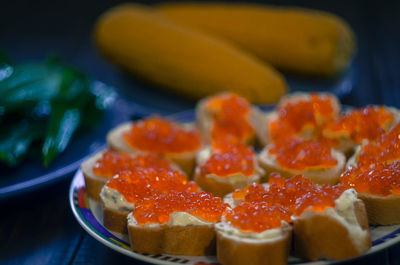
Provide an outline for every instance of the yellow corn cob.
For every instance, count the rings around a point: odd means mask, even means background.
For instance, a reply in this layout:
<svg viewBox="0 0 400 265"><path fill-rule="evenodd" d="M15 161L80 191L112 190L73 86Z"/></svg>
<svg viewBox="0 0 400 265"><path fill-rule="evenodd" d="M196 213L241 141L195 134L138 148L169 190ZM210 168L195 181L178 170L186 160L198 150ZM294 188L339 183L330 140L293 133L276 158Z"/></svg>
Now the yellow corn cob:
<svg viewBox="0 0 400 265"><path fill-rule="evenodd" d="M175 22L208 33L224 38L233 42L256 55L280 69L303 74L327 76L335 75L347 67L353 55L355 47L355 39L352 31L346 23L338 17L329 13L293 7L275 7L251 4L213 3L166 3L155 7L159 12Z"/></svg>
<svg viewBox="0 0 400 265"><path fill-rule="evenodd" d="M136 4L124 4L108 11L99 18L94 30L95 42L100 50L108 59L134 74L177 93L197 99L221 91L233 91L243 96L253 103L269 103L276 102L286 90L286 84L281 74L267 64L229 43L172 23L151 8Z"/></svg>

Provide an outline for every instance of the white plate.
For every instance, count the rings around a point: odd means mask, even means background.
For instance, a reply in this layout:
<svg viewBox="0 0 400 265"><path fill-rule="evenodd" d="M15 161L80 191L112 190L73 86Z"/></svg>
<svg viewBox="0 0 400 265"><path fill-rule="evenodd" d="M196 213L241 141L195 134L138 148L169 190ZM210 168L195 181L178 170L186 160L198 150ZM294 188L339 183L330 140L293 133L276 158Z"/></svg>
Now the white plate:
<svg viewBox="0 0 400 265"><path fill-rule="evenodd" d="M216 257L214 256L207 257L203 256L184 256L162 255L149 255L135 252L130 249L128 237L124 235L108 231L102 224L102 212L99 203L91 199L86 196L84 178L82 172L78 170L73 179L70 187L69 196L70 203L73 213L80 224L88 233L100 242L109 247L125 255L154 264L192 264L194 265L217 264ZM392 226L371 226L370 229L373 246L369 251L354 259L362 258L368 255L384 249L400 241L400 225ZM170 118L180 122L192 122L195 118L194 111L190 110L170 116ZM309 262L293 257L289 257L289 264L301 264L318 265L329 264L332 262L326 261ZM272 106L262 106L263 111L271 110Z"/></svg>

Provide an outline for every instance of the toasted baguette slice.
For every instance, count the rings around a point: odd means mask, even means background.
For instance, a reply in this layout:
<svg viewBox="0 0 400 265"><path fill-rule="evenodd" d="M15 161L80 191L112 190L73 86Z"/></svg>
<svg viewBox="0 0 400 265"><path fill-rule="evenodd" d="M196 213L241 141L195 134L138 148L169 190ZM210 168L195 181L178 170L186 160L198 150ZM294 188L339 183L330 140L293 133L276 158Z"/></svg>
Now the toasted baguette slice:
<svg viewBox="0 0 400 265"><path fill-rule="evenodd" d="M362 147L362 145L359 145L354 148L354 152L352 156L350 157L349 158L346 163L346 169L350 168L351 167L357 167L357 162L358 156L361 151Z"/></svg>
<svg viewBox="0 0 400 265"><path fill-rule="evenodd" d="M131 248L135 251L148 254L163 254L179 255L198 256L215 255L215 238L214 223L206 222L189 214L180 212L178 218L185 218L190 221L183 225L177 225L172 223L164 224L139 225L131 212L128 216L128 225L127 227L129 235ZM172 221L175 217L170 217Z"/></svg>
<svg viewBox="0 0 400 265"><path fill-rule="evenodd" d="M111 231L120 233L125 234L127 233L127 217L129 213L134 209L134 204L127 202L124 198L119 192L104 185L101 191L100 196L100 200L103 212L103 223L104 227Z"/></svg>
<svg viewBox="0 0 400 265"><path fill-rule="evenodd" d="M200 100L196 107L196 122L204 138L206 144L212 144L211 134L213 123L213 117L215 113L207 109L207 104L211 98L222 97L231 94L227 92L223 92L213 96L204 98L205 99ZM257 135L263 135L266 130L266 126L265 122L263 122L265 118L262 112L256 106L251 106L248 118L249 125L254 129L254 133L248 137L244 142L249 145L254 145L259 144L259 139L257 139Z"/></svg>
<svg viewBox="0 0 400 265"><path fill-rule="evenodd" d="M102 152L97 153L94 155L85 160L81 165L81 169L84 176L85 182L86 192L88 196L97 201L99 201L100 197L100 193L102 188L111 176L109 178L97 176L93 171L93 169L96 163L102 156L104 152L105 151L100 151Z"/></svg>
<svg viewBox="0 0 400 265"><path fill-rule="evenodd" d="M258 166L257 158L254 154L254 166L255 170L254 174L250 176L246 176L239 172L238 173L223 177L220 177L215 174L207 174L204 176L201 175L201 166L211 157L212 153L212 147L206 147L199 151L196 158L197 163L197 167L195 169L194 180L199 186L203 190L207 192L211 192L215 196L219 197L223 197L227 194L232 192L236 189L241 189L246 187L250 184L255 182L259 183L261 178L264 174L264 170Z"/></svg>
<svg viewBox="0 0 400 265"><path fill-rule="evenodd" d="M262 236L250 236L251 233L242 232L225 222L216 223L217 239L217 259L220 264L225 265L259 264L262 265L274 265L287 264L291 241L291 235L292 227L283 221L281 228L268 230L263 232L267 236L263 238ZM276 229L275 233L269 233ZM239 231L239 233L235 233L235 231Z"/></svg>
<svg viewBox="0 0 400 265"><path fill-rule="evenodd" d="M272 110L264 113L260 112L258 120L258 124L256 127L256 132L259 142L260 147L264 147L270 143L272 142L272 140L270 136L269 125L271 121L277 118L277 114L275 110Z"/></svg>
<svg viewBox="0 0 400 265"><path fill-rule="evenodd" d="M318 97L325 98L330 98L332 101L332 105L333 115L335 116L339 115L341 109L341 105L338 98L333 94L329 93L322 92L316 93L296 92L285 95L286 96L282 97L277 106L277 108L279 108L283 107L288 104L295 103L301 100L306 101L310 100L312 94L318 95ZM317 118L317 122L322 122L324 121Z"/></svg>
<svg viewBox="0 0 400 265"><path fill-rule="evenodd" d="M120 125L108 133L107 138L107 144L111 150L120 151L131 153L139 152L140 151L130 146L124 141L122 136L124 133L129 131L133 123L132 122L128 122ZM178 153L167 153L162 155L169 159L178 165L188 176L192 176L193 171L195 166L195 157L197 150L192 152ZM187 129L194 129L194 124L184 124L183 127ZM145 150L141 150L142 152L147 151Z"/></svg>
<svg viewBox="0 0 400 265"><path fill-rule="evenodd" d="M330 131L329 128L324 128L322 132L323 136L328 139L337 140L339 144L334 148L340 151L349 156L355 152L357 146L363 143L357 142L351 139L352 132L338 132ZM389 132L400 120L400 111L395 108L387 106L383 106L387 112L391 113L394 117L393 121L385 124L381 127L384 131ZM363 124L359 124L365 128L370 128L370 123L369 125L368 121ZM352 112L355 109L350 109L344 113L344 115ZM375 109L382 106L371 105L367 107L372 107ZM369 139L365 139L362 141L366 141ZM354 126L360 126L356 124L355 124Z"/></svg>
<svg viewBox="0 0 400 265"><path fill-rule="evenodd" d="M396 161L400 160L399 158L395 156L390 158L386 157L384 162L381 156L376 157L373 153L368 152L368 147L381 147L382 144L385 149L384 152L381 150L380 152L389 154L396 150L397 146L400 142L398 138L398 132L400 128L400 123L398 123L392 127L390 131L389 131L382 137L377 141L372 141L364 140L361 145L356 146L354 153L347 161L346 168L362 166L379 163L392 163ZM367 160L362 159L363 154L367 159Z"/></svg>
<svg viewBox="0 0 400 265"><path fill-rule="evenodd" d="M371 194L365 193L359 193L359 198L364 202L366 209L368 217L368 222L373 225L391 225L400 224L400 196L398 195L392 194L388 196L379 196Z"/></svg>
<svg viewBox="0 0 400 265"><path fill-rule="evenodd" d="M335 95L328 93L313 93L322 99L330 99L332 111L331 115L325 116L321 115L317 112L316 108L313 108L312 112L308 111L301 113L295 113L293 114L300 115L300 122L306 122L301 120L302 113L307 121L309 118L309 116L313 116L316 124L303 123L300 131L296 133L297 136L306 139L311 139L316 137L319 133L319 128L321 127L332 119L336 118L339 115L341 107L340 103L338 99ZM313 94L301 92L295 92L282 97L275 111L269 113L267 117L268 123L279 119L278 113L280 109L284 109L286 106L294 104L295 106L299 101L305 102L309 102L311 104L310 100ZM270 129L268 124L268 135ZM292 113L287 113L287 115L292 114ZM291 124L288 125L291 126ZM269 140L272 141L272 139Z"/></svg>
<svg viewBox="0 0 400 265"><path fill-rule="evenodd" d="M367 211L368 219L369 223L373 225L389 225L400 224L400 196L395 194L384 196L367 193L359 193L359 197L364 203ZM357 169L357 157L361 149L361 146L358 146L354 155L348 160L347 164L347 168Z"/></svg>
<svg viewBox="0 0 400 265"><path fill-rule="evenodd" d="M320 184L328 184L333 185L338 183L340 174L344 170L346 161L345 155L336 150L332 149L332 155L337 161L337 165L333 167L329 168L310 168L303 171L299 171L286 168L280 166L276 161L275 157L269 153L270 146L266 146L263 150L258 157L260 166L265 170L265 176L269 176L273 172L280 173L282 177L288 178L300 174L302 174L308 178L315 183ZM264 178L261 182L265 182L268 180Z"/></svg>
<svg viewBox="0 0 400 265"><path fill-rule="evenodd" d="M335 201L336 207L334 208L330 207L326 208L324 212L316 212L308 210L302 213L299 217L295 217L293 222L294 226L294 248L296 256L314 261L322 258L340 260L356 257L369 249L371 245L370 235L365 207L362 201L358 199L355 190L351 189L346 191Z"/></svg>
<svg viewBox="0 0 400 265"><path fill-rule="evenodd" d="M161 168L142 168L138 167L131 171L121 171L106 183L103 187L100 194L100 200L104 217L104 226L108 229L112 231L123 233L127 233L127 215L134 210L136 204L152 195L169 194L173 191L179 192L194 191L198 191L198 186L192 181L187 181L187 177L180 171L173 168L169 169Z"/></svg>
<svg viewBox="0 0 400 265"><path fill-rule="evenodd" d="M250 177L246 177L240 173L223 178L218 176L214 174L208 174L204 177L199 174L197 169L196 171L194 181L198 184L201 189L205 191L210 192L215 196L219 197L223 197L227 194L232 192L236 189L240 189L245 187L254 182L259 183L260 179L260 176L256 174Z"/></svg>
<svg viewBox="0 0 400 265"><path fill-rule="evenodd" d="M81 169L84 175L86 187L86 191L89 196L90 197L98 201L100 198L100 193L102 188L106 183L109 180L116 174L120 171L127 170L132 170L137 166L144 165L140 163L146 163L149 165L156 165L160 162L162 167L169 168L180 171L180 169L178 166L166 159L161 158L156 155L141 153L140 152L133 154L122 152L112 152L104 150L100 152L95 154L84 161L81 166ZM114 168L116 169L114 173L108 176L99 176L95 174L93 170L97 163L108 154L108 159L114 160L118 160L123 159L125 163L122 168Z"/></svg>

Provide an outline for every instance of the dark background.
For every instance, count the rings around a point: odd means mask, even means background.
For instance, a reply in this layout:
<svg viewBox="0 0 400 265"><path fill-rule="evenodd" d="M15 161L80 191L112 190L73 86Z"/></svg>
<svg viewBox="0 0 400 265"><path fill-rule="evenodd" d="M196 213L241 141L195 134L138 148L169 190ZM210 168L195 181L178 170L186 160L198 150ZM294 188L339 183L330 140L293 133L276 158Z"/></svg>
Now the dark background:
<svg viewBox="0 0 400 265"><path fill-rule="evenodd" d="M93 77L114 86L131 101L147 106L165 114L193 107L195 102L176 97L153 87L141 83L120 72L101 58L94 48L91 38L91 29L97 17L108 8L115 5L120 1L96 1L92 0L82 1L14 1L1 1L0 8L0 46L15 62L42 59L51 54L57 54L67 62L76 65ZM68 205L67 194L70 179L66 179L54 185L22 196L9 198L0 202L0 263L11 264L93 264L122 263L141 264L140 262L123 256L98 243L82 230L74 219ZM346 104L358 106L369 104L384 104L400 107L400 1L318 1L304 0L302 1L263 1L263 3L309 7L332 12L344 18L355 31L358 42L358 50L352 66L354 73L352 89L341 101ZM400 246L394 246L388 250L355 262L359 264L400 264ZM151 3L155 1L142 1L142 3Z"/></svg>

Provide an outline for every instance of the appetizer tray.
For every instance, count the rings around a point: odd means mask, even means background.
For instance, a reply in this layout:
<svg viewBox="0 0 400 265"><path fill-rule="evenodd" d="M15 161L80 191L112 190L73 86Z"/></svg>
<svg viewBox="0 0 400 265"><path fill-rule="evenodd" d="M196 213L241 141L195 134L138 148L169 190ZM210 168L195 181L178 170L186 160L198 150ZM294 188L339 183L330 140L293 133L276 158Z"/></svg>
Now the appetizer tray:
<svg viewBox="0 0 400 265"><path fill-rule="evenodd" d="M88 197L85 190L85 186L84 177L80 169L75 175L72 181L69 192L69 200L70 206L75 217L79 223L90 235L103 244L112 249L123 254L136 259L155 264L192 264L196 265L217 264L216 256L186 256L160 255L149 255L135 252L130 249L129 242L127 235L117 233L108 231L102 224L102 213L100 203ZM370 250L358 257L354 258L354 260L363 258L368 255L382 250L400 242L400 225L395 225L391 226L371 226L370 229L372 242L372 246ZM180 122L189 122L194 120L194 111L185 111L169 117ZM337 264L337 262L329 261L322 261L310 262L293 257L289 257L289 264L307 264L318 265L334 263ZM266 110L273 108L270 106L265 106L261 109Z"/></svg>

